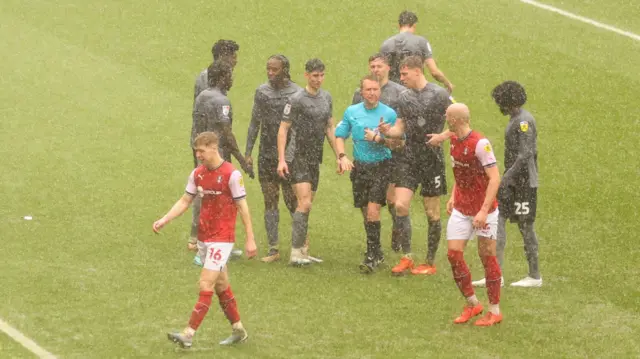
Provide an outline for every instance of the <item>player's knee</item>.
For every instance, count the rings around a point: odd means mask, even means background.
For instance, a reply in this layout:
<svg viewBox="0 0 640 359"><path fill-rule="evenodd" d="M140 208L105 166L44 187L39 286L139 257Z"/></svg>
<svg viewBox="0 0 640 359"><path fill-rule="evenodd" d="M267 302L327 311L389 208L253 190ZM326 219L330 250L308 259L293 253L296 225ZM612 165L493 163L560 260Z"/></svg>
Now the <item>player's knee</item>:
<svg viewBox="0 0 640 359"><path fill-rule="evenodd" d="M215 283L211 281L204 280L200 280L199 285L199 290L202 291L213 291L215 286Z"/></svg>
<svg viewBox="0 0 640 359"><path fill-rule="evenodd" d="M310 212L312 206L312 202L310 197L308 198L300 198L298 201L297 206L297 210L305 213Z"/></svg>
<svg viewBox="0 0 640 359"><path fill-rule="evenodd" d="M229 286L229 285L228 281L224 280L226 281L216 283L214 287L215 293L218 294L224 292Z"/></svg>
<svg viewBox="0 0 640 359"><path fill-rule="evenodd" d="M380 221L380 209L378 208L368 208L366 215L367 221L372 222Z"/></svg>
<svg viewBox="0 0 640 359"><path fill-rule="evenodd" d="M435 221L439 221L440 219L440 211L433 208L427 208L426 210L426 214L428 218L428 220L433 222Z"/></svg>
<svg viewBox="0 0 640 359"><path fill-rule="evenodd" d="M459 261L463 260L463 252L459 250L452 249L448 249L447 253L447 257L451 265L456 265Z"/></svg>
<svg viewBox="0 0 640 359"><path fill-rule="evenodd" d="M408 202L400 201L396 201L395 205L396 213L399 216L405 216L409 215L410 204Z"/></svg>

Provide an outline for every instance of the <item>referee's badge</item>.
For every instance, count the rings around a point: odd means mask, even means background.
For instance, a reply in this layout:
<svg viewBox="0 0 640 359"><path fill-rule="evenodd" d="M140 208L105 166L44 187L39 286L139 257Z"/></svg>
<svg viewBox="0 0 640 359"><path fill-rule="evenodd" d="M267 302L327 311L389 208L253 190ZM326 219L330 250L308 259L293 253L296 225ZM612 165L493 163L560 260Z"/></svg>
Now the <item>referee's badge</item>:
<svg viewBox="0 0 640 359"><path fill-rule="evenodd" d="M290 104L286 104L284 108L284 115L288 115L290 114L291 106Z"/></svg>
<svg viewBox="0 0 640 359"><path fill-rule="evenodd" d="M522 132L527 132L529 127L529 126L527 121L524 121L520 122L520 128Z"/></svg>
<svg viewBox="0 0 640 359"><path fill-rule="evenodd" d="M224 116L228 116L230 111L230 107L229 105L226 105L222 106L222 111Z"/></svg>

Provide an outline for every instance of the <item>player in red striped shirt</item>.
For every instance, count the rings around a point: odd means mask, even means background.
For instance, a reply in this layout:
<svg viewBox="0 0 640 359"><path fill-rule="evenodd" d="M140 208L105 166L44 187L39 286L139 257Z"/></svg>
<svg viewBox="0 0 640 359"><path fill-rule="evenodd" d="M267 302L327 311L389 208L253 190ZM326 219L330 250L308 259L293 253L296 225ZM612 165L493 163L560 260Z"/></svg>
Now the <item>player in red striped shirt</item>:
<svg viewBox="0 0 640 359"><path fill-rule="evenodd" d="M214 291L218 297L220 306L232 326L232 335L219 344L228 345L244 341L249 336L241 323L236 301L230 286L226 265L234 245L236 214L240 214L246 233L245 250L249 259L256 255L256 247L244 185L241 173L221 157L218 150L218 136L213 132L203 132L196 137L193 145L197 158L202 165L193 170L189 177L186 192L167 214L153 224L153 230L157 233L168 223L185 212L189 207L195 196L199 196L202 202L199 220L197 250L203 264L199 284L200 289L199 298L192 312L189 324L181 333L169 333L168 338L186 348L191 348L193 336L210 308Z"/></svg>
<svg viewBox="0 0 640 359"><path fill-rule="evenodd" d="M475 235L478 239L478 252L485 270L486 284L490 304L488 314L475 322L475 326L490 326L501 322L503 317L499 309L501 278L501 270L496 258L496 243L498 219L498 212L496 196L501 181L496 159L489 141L481 134L470 129L470 116L468 107L460 102L449 106L446 112L446 119L450 130L454 133L450 142L450 151L455 181L451 197L447 204L447 211L450 215L447 227L448 258L452 268L454 280L467 302L461 315L453 321L458 324L467 322L472 318L482 313L484 309L475 295L469 271L463 253L468 241Z"/></svg>

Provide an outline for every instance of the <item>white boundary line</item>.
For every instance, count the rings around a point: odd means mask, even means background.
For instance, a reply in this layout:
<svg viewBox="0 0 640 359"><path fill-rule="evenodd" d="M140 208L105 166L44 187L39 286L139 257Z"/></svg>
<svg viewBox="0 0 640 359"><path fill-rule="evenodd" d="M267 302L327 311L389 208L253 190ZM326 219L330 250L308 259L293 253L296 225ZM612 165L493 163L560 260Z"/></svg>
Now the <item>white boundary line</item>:
<svg viewBox="0 0 640 359"><path fill-rule="evenodd" d="M625 31L615 27L581 16L574 14L552 6L548 5L532 0L519 0L523 3L529 4L542 9L557 13L566 17L574 19L594 26L603 29L607 30L632 39L640 42L640 35L631 32Z"/></svg>
<svg viewBox="0 0 640 359"><path fill-rule="evenodd" d="M42 359L57 359L57 357L51 353L42 348L33 341L25 336L20 332L1 319L0 320L0 330L5 333L17 342Z"/></svg>

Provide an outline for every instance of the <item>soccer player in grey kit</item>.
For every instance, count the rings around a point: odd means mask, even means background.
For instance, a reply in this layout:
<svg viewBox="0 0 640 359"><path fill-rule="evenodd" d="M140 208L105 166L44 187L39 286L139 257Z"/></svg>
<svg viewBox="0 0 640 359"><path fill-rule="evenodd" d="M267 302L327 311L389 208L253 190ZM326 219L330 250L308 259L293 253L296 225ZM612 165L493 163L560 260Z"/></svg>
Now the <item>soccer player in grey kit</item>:
<svg viewBox="0 0 640 359"><path fill-rule="evenodd" d="M391 66L390 79L395 82L400 82L400 63L405 57L414 55L421 56L424 62L424 66L428 68L432 76L446 87L449 93L453 91L454 85L450 82L442 71L438 67L433 57L432 49L427 39L421 36L414 34L418 18L415 13L408 11L403 11L399 16L398 22L399 26L399 33L384 41L379 51L391 57Z"/></svg>
<svg viewBox="0 0 640 359"><path fill-rule="evenodd" d="M512 81L505 81L493 89L492 96L503 115L509 115L510 119L505 130L505 151L504 155L505 169L498 195L500 216L499 215L497 238L497 255L500 266L503 267L504 250L506 243L506 220L517 223L524 240L524 250L529 269L528 276L521 280L510 284L515 287L539 287L543 284L539 269L538 250L538 240L534 227L536 215L538 179L537 148L537 126L534 117L522 107L526 102L527 97L524 87L519 83ZM476 286L484 286L486 281L482 279L472 283Z"/></svg>
<svg viewBox="0 0 640 359"><path fill-rule="evenodd" d="M291 95L302 88L291 81L289 60L283 55L273 55L268 60L266 65L268 81L257 88L255 94L251 120L248 131L245 155L249 165L253 165L252 152L256 139L260 133L260 145L258 159L258 175L265 203L264 220L269 243L269 251L262 261L268 263L273 262L280 259L278 244L279 240L279 211L278 207L280 187L283 193L284 201L289 211L293 215L297 206L296 198L290 183L279 177L277 172L278 162L277 137L284 108Z"/></svg>
<svg viewBox="0 0 640 359"><path fill-rule="evenodd" d="M325 65L318 59L310 59L305 65L305 77L307 81L305 88L292 95L283 110L283 118L279 128L277 144L279 161L277 171L279 176L290 179L297 198L297 208L293 215L292 232L292 247L290 259L290 263L296 265L310 264L313 260L308 254L308 250L305 244L308 226L308 221L312 202L319 185L319 168L322 161L324 138L328 139L337 161L339 156L336 152L332 108L332 98L329 93L321 88L324 78Z"/></svg>
<svg viewBox="0 0 640 359"><path fill-rule="evenodd" d="M403 275L410 271L416 275L432 275L436 273L435 258L441 235L440 206L440 196L447 194L446 175L442 148L432 148L425 144L426 134L442 132L444 126L446 110L451 103L450 97L447 91L439 86L426 80L423 71L423 62L420 56L409 56L404 59L400 66L402 82L409 88L401 93L396 125L380 124L379 129L386 137L398 138L406 134L406 144L403 154L397 163L395 173L396 221L402 249L405 254L398 265L392 268L392 275ZM426 263L414 268L411 250L412 227L409 212L412 197L419 186L422 187L420 193L423 197L423 204L429 222Z"/></svg>
<svg viewBox="0 0 640 359"><path fill-rule="evenodd" d="M247 163L239 149L234 135L231 130L232 114L231 104L225 93L232 87L232 65L224 61L218 61L210 65L208 69L208 75L209 87L200 93L196 98L193 109L193 128L196 135L208 131L216 132L219 139L219 151L225 161L230 162L232 155L236 158L245 172L252 178L254 177L252 168ZM197 239L197 233L199 224L200 202L197 196L193 204L193 217L189 245L189 249L194 250L194 244ZM237 256L243 253L235 249L233 255ZM201 264L198 255L193 263Z"/></svg>
<svg viewBox="0 0 640 359"><path fill-rule="evenodd" d="M230 64L232 68L235 68L237 61L237 53L239 49L239 45L233 40L224 40L220 39L212 47L213 62L220 61L224 61ZM208 68L204 68L196 78L194 89L194 107L196 99L200 93L209 87L208 72ZM194 140L198 133L195 132L195 128L193 126L192 129L190 143L190 148L192 145ZM195 155L195 151L193 151L194 164L195 168L199 165Z"/></svg>

